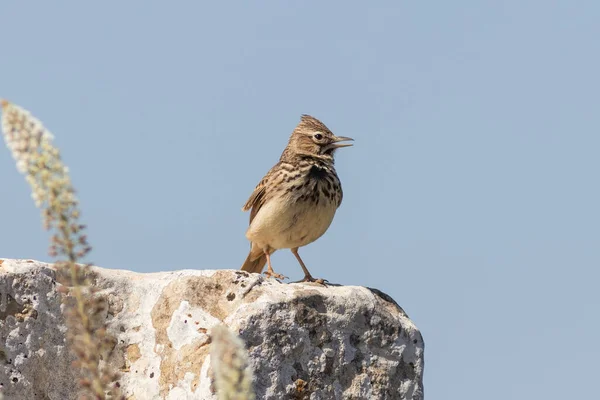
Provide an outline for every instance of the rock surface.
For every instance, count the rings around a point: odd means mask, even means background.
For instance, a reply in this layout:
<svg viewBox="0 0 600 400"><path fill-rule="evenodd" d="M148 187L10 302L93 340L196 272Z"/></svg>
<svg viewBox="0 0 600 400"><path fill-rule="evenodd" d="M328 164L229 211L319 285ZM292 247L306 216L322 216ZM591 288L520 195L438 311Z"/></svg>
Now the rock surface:
<svg viewBox="0 0 600 400"><path fill-rule="evenodd" d="M93 283L108 300L107 325L117 344L109 362L121 371L120 384L128 400L165 399L216 399L210 366L210 328L223 322L242 338L248 350L254 374L254 386L258 399L423 399L423 342L420 332L396 303L382 292L362 287L340 286L321 287L315 284L282 284L255 274L228 270L190 270L145 274L93 267ZM65 342L65 326L61 308L61 298L52 265L31 260L0 260L0 390L7 399L76 399L75 376Z"/></svg>

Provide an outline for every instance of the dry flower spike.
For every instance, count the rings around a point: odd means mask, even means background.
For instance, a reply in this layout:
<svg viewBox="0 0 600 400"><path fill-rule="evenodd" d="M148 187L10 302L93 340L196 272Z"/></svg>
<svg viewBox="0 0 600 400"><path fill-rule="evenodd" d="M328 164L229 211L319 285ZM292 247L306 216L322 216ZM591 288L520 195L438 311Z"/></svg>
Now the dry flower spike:
<svg viewBox="0 0 600 400"><path fill-rule="evenodd" d="M15 160L19 171L24 174L32 189L32 196L37 206L42 209L42 217L45 228L53 232L49 254L60 259L56 263L60 282L70 289L65 313L69 328L68 336L71 349L77 357L76 364L82 371L81 385L92 398L104 399L108 396L114 399L122 398L120 392L110 384L118 378L106 365L102 369L99 365L99 361L109 350L113 344L105 329L104 322L98 317L104 306L103 300L94 295L86 280L87 265L82 266L77 263L91 250L83 233L84 226L79 223L78 201L68 173L68 169L62 162L59 151L52 143L53 136L38 119L33 116L26 110L5 100L0 100L2 111L2 130L5 141Z"/></svg>
<svg viewBox="0 0 600 400"><path fill-rule="evenodd" d="M253 400L255 397L252 387L252 374L249 367L247 351L241 339L235 335L226 326L216 326L211 331L211 349L210 356L219 400Z"/></svg>

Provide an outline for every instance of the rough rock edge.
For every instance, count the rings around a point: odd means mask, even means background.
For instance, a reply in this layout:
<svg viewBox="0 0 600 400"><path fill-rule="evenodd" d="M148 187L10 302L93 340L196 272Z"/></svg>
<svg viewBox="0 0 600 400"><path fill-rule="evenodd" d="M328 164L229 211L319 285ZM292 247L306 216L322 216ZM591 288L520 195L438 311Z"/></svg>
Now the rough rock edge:
<svg viewBox="0 0 600 400"><path fill-rule="evenodd" d="M110 304L106 318L117 345L109 362L122 371L121 386L130 399L164 398L169 399L215 398L210 376L209 329L222 321L245 340L255 374L256 398L275 399L319 399L340 398L423 399L423 343L421 334L398 304L387 295L376 289L344 286L324 288L313 284L282 284L255 274L224 270L191 270L145 274L93 267L91 278ZM52 265L29 260L4 260L0 267L0 341L7 344L0 354L6 358L0 372L0 381L8 398L68 398L74 395L74 379L64 341L64 327Z"/></svg>

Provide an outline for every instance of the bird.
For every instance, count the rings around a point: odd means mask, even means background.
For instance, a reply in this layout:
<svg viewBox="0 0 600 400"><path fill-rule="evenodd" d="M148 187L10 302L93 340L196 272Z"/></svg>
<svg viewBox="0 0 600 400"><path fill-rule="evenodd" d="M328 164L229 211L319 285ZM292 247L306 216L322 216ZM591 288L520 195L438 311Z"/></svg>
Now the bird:
<svg viewBox="0 0 600 400"><path fill-rule="evenodd" d="M290 249L304 272L304 279L300 282L315 282L324 284L325 280L313 278L299 254L298 249L319 239L328 229L343 198L342 186L334 167L334 155L337 149L353 145L351 137L337 136L323 123L310 115L303 114L298 124L292 133L278 163L273 166L258 184L242 208L243 211L250 211L250 222L245 236L251 243L251 249L240 270L252 273L261 273L267 264L266 276L282 280L286 277L273 271L270 254L281 249Z"/></svg>

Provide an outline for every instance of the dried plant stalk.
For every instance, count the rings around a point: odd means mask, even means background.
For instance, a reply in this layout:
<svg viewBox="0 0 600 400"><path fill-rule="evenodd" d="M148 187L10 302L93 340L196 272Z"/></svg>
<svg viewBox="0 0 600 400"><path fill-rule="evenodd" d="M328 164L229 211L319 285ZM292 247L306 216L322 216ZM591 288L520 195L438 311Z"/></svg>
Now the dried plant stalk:
<svg viewBox="0 0 600 400"><path fill-rule="evenodd" d="M66 302L65 313L68 329L68 337L70 348L76 356L76 365L82 370L80 383L86 398L104 399L108 398L117 399L122 397L117 386L108 387L118 376L110 370L108 362L100 368L100 361L114 348L114 342L107 332L102 314L105 310L104 301L96 295L88 280L90 266L77 264L91 251L84 233L85 226L79 223L79 207L75 192L70 180L67 167L62 162L59 151L52 143L53 137L41 122L24 109L5 100L1 100L2 114L2 132L7 145L11 151L19 171L24 174L31 187L34 203L41 209L44 228L52 232L50 255L58 258L57 265L59 280L64 286L70 288L69 293L70 299Z"/></svg>
<svg viewBox="0 0 600 400"><path fill-rule="evenodd" d="M211 337L212 341L210 355L213 372L219 400L253 400L255 397L252 387L252 374L248 362L248 356L243 341L235 335L226 327L221 325L214 327L211 331Z"/></svg>

